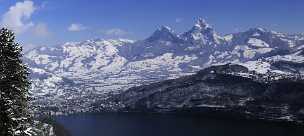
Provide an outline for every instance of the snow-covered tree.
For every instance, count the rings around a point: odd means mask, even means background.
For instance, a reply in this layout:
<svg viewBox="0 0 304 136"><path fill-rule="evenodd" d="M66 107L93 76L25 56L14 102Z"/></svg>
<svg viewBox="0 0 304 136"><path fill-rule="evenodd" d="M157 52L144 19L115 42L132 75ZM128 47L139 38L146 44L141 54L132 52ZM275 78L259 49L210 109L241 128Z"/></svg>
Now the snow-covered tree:
<svg viewBox="0 0 304 136"><path fill-rule="evenodd" d="M28 74L27 67L22 64L21 56L22 58L22 49L19 44L15 42L15 37L13 32L3 27L0 31L0 136L27 136L28 127L29 121L29 117L27 104L28 100L28 91L30 84L28 78Z"/></svg>

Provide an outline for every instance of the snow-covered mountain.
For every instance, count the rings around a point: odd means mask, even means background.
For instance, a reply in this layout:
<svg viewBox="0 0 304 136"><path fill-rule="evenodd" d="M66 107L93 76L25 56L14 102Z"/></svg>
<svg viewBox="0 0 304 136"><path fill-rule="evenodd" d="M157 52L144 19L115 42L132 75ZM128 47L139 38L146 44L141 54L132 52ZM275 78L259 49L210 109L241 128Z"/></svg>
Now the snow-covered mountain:
<svg viewBox="0 0 304 136"><path fill-rule="evenodd" d="M105 99L111 94L119 93L131 87L193 74L200 70L213 65L218 65L230 63L235 63L246 67L259 73L265 73L270 72L290 74L303 74L304 55L304 36L300 34L293 35L275 32L261 28L252 28L247 31L221 36L207 23L203 19L199 19L189 31L181 34L176 34L170 27L163 26L156 30L151 36L144 40L136 41L122 39L114 40L106 40L98 39L81 42L73 42L54 47L42 47L34 49L26 53L23 60L28 64L32 73L31 76L33 83L31 91L34 97L33 105L36 106L38 111L47 110L45 111L68 112L92 111L91 105L100 100Z"/></svg>

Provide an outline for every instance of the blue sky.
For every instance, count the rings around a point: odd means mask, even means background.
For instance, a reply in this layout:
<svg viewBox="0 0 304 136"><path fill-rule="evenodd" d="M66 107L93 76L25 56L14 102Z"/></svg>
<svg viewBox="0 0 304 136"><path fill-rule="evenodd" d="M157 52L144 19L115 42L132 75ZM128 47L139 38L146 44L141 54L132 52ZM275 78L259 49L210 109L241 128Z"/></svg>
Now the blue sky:
<svg viewBox="0 0 304 136"><path fill-rule="evenodd" d="M304 0L30 0L0 0L0 6L1 26L6 26L16 30L18 41L28 48L34 47L34 46L59 44L68 41L79 41L96 38L120 38L143 39L148 36L161 25L167 25L171 27L178 33L183 32L191 28L197 18L200 17L205 18L215 29L219 34L226 34L245 30L252 27L263 27L282 32L295 33L304 32L304 13Z"/></svg>

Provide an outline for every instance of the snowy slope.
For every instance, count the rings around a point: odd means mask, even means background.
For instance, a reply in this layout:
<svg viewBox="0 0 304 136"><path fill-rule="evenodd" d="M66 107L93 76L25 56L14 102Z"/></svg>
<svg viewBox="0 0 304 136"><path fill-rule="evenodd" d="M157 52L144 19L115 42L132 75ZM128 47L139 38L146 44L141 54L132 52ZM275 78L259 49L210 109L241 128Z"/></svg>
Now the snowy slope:
<svg viewBox="0 0 304 136"><path fill-rule="evenodd" d="M126 40L127 39L107 40L98 39L79 42L70 42L59 46L51 47L42 47L34 49L26 53L23 60L28 64L32 72L31 78L33 82L31 91L35 99L33 103L37 106L37 111L43 110L47 111L66 112L76 112L92 110L90 105L98 100L107 98L109 94L118 93L131 87L137 86L163 80L177 78L186 75L193 74L202 69L210 66L231 63L239 64L247 67L251 70L263 74L269 71L280 73L298 73L303 70L302 66L304 59L303 51L304 45L304 36L300 34L292 35L271 31L260 28L253 28L246 31L222 36L218 35L212 27L202 19L199 19L189 31L181 34L177 34L169 27L163 26L156 30L151 36L146 39L138 41ZM284 67L280 67L277 62L284 62Z"/></svg>

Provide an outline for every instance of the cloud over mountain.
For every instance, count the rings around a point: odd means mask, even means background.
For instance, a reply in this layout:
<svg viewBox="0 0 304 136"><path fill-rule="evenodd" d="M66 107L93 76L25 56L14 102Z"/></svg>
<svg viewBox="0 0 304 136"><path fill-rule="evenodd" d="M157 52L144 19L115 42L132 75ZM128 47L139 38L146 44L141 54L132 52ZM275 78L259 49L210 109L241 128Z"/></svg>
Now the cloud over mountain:
<svg viewBox="0 0 304 136"><path fill-rule="evenodd" d="M1 22L1 26L4 26L9 28L15 31L16 34L21 33L29 29L29 28L34 26L34 24L31 20L31 17L34 12L35 12L36 8L33 1L25 1L23 2L18 2L13 6L11 6L7 12L2 16Z"/></svg>
<svg viewBox="0 0 304 136"><path fill-rule="evenodd" d="M68 28L68 31L72 32L76 32L86 30L87 28L87 27L81 24L75 23L71 24Z"/></svg>

